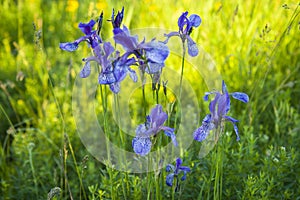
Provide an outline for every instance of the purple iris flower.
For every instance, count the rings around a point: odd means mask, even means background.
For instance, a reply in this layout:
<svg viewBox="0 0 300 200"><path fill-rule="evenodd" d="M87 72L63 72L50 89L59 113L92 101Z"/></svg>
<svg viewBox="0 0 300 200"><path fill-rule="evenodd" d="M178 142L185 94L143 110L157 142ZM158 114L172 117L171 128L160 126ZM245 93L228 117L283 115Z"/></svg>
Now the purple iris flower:
<svg viewBox="0 0 300 200"><path fill-rule="evenodd" d="M137 62L134 58L128 58L128 56L125 52L125 54L121 56L117 50L113 56L114 49L110 42L105 42L103 45L103 54L105 54L98 59L98 63L102 66L102 69L99 75L98 80L99 84L107 84L111 87L110 88L114 93L118 93L120 90L120 82L125 79L125 78L128 72L131 78L134 82L137 82L137 76L135 71L129 67Z"/></svg>
<svg viewBox="0 0 300 200"><path fill-rule="evenodd" d="M179 36L182 40L182 41L184 44L187 38L188 50L188 52L190 56L194 57L198 55L198 49L197 45L192 39L190 36L191 33L194 27L198 27L201 23L201 17L195 14L190 15L189 19L188 16L187 18L188 12L186 11L179 17L178 22L179 31L177 32L170 32L169 34L165 34L165 35L167 38L165 42L166 44L171 36Z"/></svg>
<svg viewBox="0 0 300 200"><path fill-rule="evenodd" d="M158 104L151 110L150 116L149 114L146 118L146 122L137 126L136 131L136 137L132 139L132 144L134 152L139 155L144 156L148 154L150 152L152 144L151 139L152 136L156 136L160 131L164 131L165 135L171 138L172 142L176 147L178 145L176 139L176 137L174 133L174 129L163 125L167 119L168 117L166 113L162 111L162 106Z"/></svg>
<svg viewBox="0 0 300 200"><path fill-rule="evenodd" d="M77 50L79 43L81 43L83 41L87 41L94 51L98 51L96 50L100 43L102 43L102 41L98 34L96 30L93 30L93 26L97 23L93 20L90 20L90 22L86 24L84 23L79 23L78 28L86 35L84 36L83 36L73 42L60 43L59 47L63 50L71 52Z"/></svg>
<svg viewBox="0 0 300 200"><path fill-rule="evenodd" d="M154 39L149 42L145 42L145 39L141 42L138 41L138 37L130 35L130 33L127 27L123 25L123 29L119 28L116 28L113 30L114 34L114 39L116 43L121 45L128 54L129 55L133 54L138 60L138 62L143 73L145 72L151 74L160 73L161 69L164 67L164 63L169 54L169 48L165 44Z"/></svg>
<svg viewBox="0 0 300 200"><path fill-rule="evenodd" d="M194 131L194 139L200 142L206 139L211 130L217 129L218 127L222 126L223 121L228 121L232 123L237 137L237 141L241 139L240 138L238 132L238 128L236 124L239 121L229 116L227 116L227 114L230 109L230 96L234 97L233 98L243 102L246 103L250 100L247 94L239 92L229 93L228 92L224 81L222 81L222 93L218 92L209 92L205 93L204 100L207 101L210 94L215 94L215 98L210 102L209 106L210 114L206 115L202 122L202 124L199 128Z"/></svg>
<svg viewBox="0 0 300 200"><path fill-rule="evenodd" d="M113 10L111 18L111 20L108 20L112 22L113 28L120 28L124 15L124 7L123 7L121 12L118 11L117 16L116 14L116 18L114 14L114 8Z"/></svg>
<svg viewBox="0 0 300 200"><path fill-rule="evenodd" d="M183 173L183 177L182 175L181 179L183 182L186 178L187 172L189 172L191 171L189 167L183 166L182 165L182 160L179 158L177 158L176 160L176 164L174 167L172 164L168 164L166 167L166 171L169 172L173 171L171 172L173 173L168 174L166 178L166 183L168 186L172 186L173 184L174 177L178 178L178 176L182 171ZM177 183L178 185L178 182Z"/></svg>

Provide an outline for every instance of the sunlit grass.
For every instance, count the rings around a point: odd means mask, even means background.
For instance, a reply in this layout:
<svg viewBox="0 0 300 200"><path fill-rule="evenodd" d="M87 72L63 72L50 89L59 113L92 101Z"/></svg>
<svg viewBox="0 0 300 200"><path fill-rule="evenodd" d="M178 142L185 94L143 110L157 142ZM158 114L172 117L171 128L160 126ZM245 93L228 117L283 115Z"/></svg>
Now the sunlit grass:
<svg viewBox="0 0 300 200"><path fill-rule="evenodd" d="M91 18L96 19L103 9L105 20L110 19L112 8L118 10L125 6L125 14L123 23L131 29L157 27L172 31L177 31L177 19L183 11L200 14L203 24L192 32L191 36L213 60L218 72L232 91L243 91L250 95L249 105L233 102L231 114L240 120L239 125L241 141L236 143L232 128L228 125L221 142L223 171L221 192L223 199L296 199L300 197L299 189L300 129L299 103L300 93L299 77L300 69L300 25L299 2L291 1L187 1L122 1L118 2L98 1L19 1L3 0L0 5L1 28L0 37L0 100L1 104L0 115L0 179L2 199L45 199L52 188L59 187L58 199L133 199L157 199L171 199L172 189L165 184L166 173L163 167L159 177L156 172L137 174L120 172L97 161L86 149L79 138L72 113L72 91L75 78L83 66L81 59L90 55L90 50L84 43L76 52L70 53L61 51L58 46L59 42L72 41L82 35L77 26L79 22L88 22ZM217 155L215 150L202 159L197 158L200 143L194 142L184 155L184 164L190 166L192 171L174 197L180 199L210 199L214 197L214 172ZM186 77L196 89L200 108L199 124L208 111L207 104L202 102L202 95L209 89L203 77L197 77L188 63L185 67ZM144 121L139 106L141 102L141 91L137 90L131 92L129 121L137 125ZM160 99L167 112L176 100L175 96L170 92L165 100L162 91ZM180 58L173 54L167 64L180 72ZM102 121L102 100L99 94L95 100L98 119ZM104 39L112 39L112 28L107 23L101 34ZM150 85L147 89L148 110L152 109L154 102ZM116 125L111 123L112 136L118 136ZM126 140L126 150L131 148L132 134ZM109 107L113 107L113 94L109 93ZM119 138L111 137L115 144L121 146ZM121 89L127 90L126 85L121 85ZM171 76L163 75L164 80Z"/></svg>

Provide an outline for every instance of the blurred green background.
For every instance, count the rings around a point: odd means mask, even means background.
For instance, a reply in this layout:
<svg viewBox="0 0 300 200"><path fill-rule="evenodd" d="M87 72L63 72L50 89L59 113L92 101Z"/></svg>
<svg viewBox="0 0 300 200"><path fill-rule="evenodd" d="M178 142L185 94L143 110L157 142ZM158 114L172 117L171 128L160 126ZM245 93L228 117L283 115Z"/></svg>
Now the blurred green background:
<svg viewBox="0 0 300 200"><path fill-rule="evenodd" d="M45 199L52 188L61 187L61 193L58 199L100 199L141 199L145 197L147 184L143 181L143 175L125 174L107 168L90 156L81 143L76 131L71 109L71 97L74 80L83 65L81 59L91 54L86 45L81 45L77 51L72 53L64 52L59 49L59 42L73 41L83 34L77 27L79 22L87 22L91 19L96 19L103 9L105 19L109 19L113 8L120 10L125 7L124 23L129 29L151 27L158 27L176 31L178 17L185 11L198 14L202 19L202 25L190 35L212 58L230 90L246 92L251 98L248 105L233 102L232 116L240 120L239 124L241 141L236 143L233 134L224 140L226 158L224 162L223 199L300 199L299 187L300 183L300 115L300 81L300 27L299 2L287 0L245 1L240 0L184 1L145 0L141 1L83 1L1 0L0 9L0 103L0 178L0 199ZM208 184L213 157L209 156L199 161L192 150L200 145L194 143L185 164L192 166L192 172L177 197L183 199L209 198L212 186ZM105 24L101 34L104 40L112 37L112 27ZM161 186L161 199L171 198L169 188ZM199 100L206 90L205 86L198 90ZM128 181L127 187L122 187L124 175ZM201 109L208 105L202 104Z"/></svg>

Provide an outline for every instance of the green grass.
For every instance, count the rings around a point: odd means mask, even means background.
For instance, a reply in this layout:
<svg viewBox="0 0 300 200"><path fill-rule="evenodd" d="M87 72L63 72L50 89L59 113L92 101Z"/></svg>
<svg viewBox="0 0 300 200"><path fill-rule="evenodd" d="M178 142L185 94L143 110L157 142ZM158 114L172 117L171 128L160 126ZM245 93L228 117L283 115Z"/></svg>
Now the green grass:
<svg viewBox="0 0 300 200"><path fill-rule="evenodd" d="M95 1L79 1L78 8L75 1L22 1L2 0L0 4L0 64L0 199L45 199L49 197L60 199L169 199L268 199L300 199L300 124L300 84L299 80L300 68L300 11L299 2L289 0L243 1L165 1ZM178 192L174 193L165 183L166 172L163 167L159 176L157 172L143 173L126 173L108 167L93 157L81 142L72 112L72 93L76 76L82 67L81 58L91 55L86 43L73 53L64 52L59 49L59 42L72 41L82 35L77 27L78 23L97 18L101 10L104 10L104 19L109 19L113 8L119 11L123 5L125 9L124 24L131 29L150 27L157 27L175 31L177 27L177 19L183 11L200 14L202 21L201 26L193 31L191 36L213 59L217 68L216 73L220 73L230 91L239 91L247 93L250 97L250 101L247 105L233 100L230 115L240 120L239 125L241 141L235 142L235 135L231 126L226 126L226 131L216 147L206 157L199 159L198 154L201 143L193 142L189 149L182 153L184 165L191 168L186 181L182 182ZM187 63L185 67L185 77L193 83L199 106L199 124L208 111L208 104L202 101L203 94L211 88L203 77L196 77ZM97 103L96 113L99 121L107 120L108 138L117 145L122 146L118 128L111 121L112 114L103 115L102 99L99 88L96 99ZM132 93L130 101L130 117L132 122L137 125L143 122L141 91L137 90ZM171 111L173 95L170 90L166 99L161 91L160 98L165 110ZM104 21L105 27L102 31L103 40L112 38L112 30L110 25ZM148 101L147 111L155 105L150 86L145 89ZM180 60L174 56L167 64L180 71ZM124 148L131 152L131 136L127 136ZM113 107L111 92L107 89L108 106ZM219 88L221 84L219 79L214 86ZM166 144L167 139L162 138L162 144ZM174 124L172 116L168 124ZM120 88L126 90L126 86L122 84ZM164 75L166 79L173 76ZM220 148L222 153L218 154Z"/></svg>

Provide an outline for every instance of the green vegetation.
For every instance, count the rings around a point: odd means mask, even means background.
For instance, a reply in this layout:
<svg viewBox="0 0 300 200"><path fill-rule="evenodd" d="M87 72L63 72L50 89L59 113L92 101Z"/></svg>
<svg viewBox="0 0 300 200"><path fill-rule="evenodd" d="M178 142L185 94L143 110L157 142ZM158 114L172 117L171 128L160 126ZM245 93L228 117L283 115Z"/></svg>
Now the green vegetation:
<svg viewBox="0 0 300 200"><path fill-rule="evenodd" d="M91 19L96 19L103 9L105 19L109 19L113 8L117 10L125 6L124 24L131 28L158 27L176 31L178 18L183 11L200 14L202 21L201 26L194 30L191 36L211 57L230 91L239 91L247 93L251 101L247 104L232 102L233 109L230 114L240 120L238 124L241 140L236 142L232 126L226 126L226 131L215 150L211 151L206 157L199 159L198 152L201 144L195 141L184 155L183 165L192 168L186 180L181 183L179 191L174 194L174 199L273 199L300 199L300 102L300 2L289 0L244 1L240 0L224 1L220 0L206 1L166 1L156 0L107 2L101 1L90 1L2 0L0 4L0 64L0 199L79 199L172 199L172 188L165 185L165 178L167 174L163 168L160 175L156 172L137 174L121 172L106 166L97 160L88 152L78 136L72 112L72 91L75 79L83 64L81 59L91 54L86 44L80 46L78 50L72 53L65 52L59 49L59 42L72 41L82 35L77 26L79 22L87 22ZM185 74L199 88L196 92L200 103L199 125L208 110L208 104L202 101L202 97L208 89L204 80ZM143 122L142 114L135 112L141 103L141 91L134 91L130 104L132 121L137 125ZM219 189L221 196L215 196L215 183L216 163L222 166ZM102 31L102 38L107 39L112 38L112 27L107 25ZM102 120L101 98L98 94L99 105L97 109L99 122ZM118 130L111 125L109 139L115 138ZM175 59L169 63L180 70L180 62ZM125 149L130 150L132 138L127 138ZM162 105L170 103L174 97L162 100ZM147 94L152 98L151 88ZM173 117L167 122L172 124ZM121 90L127 87L121 84ZM115 143L121 143L119 138ZM223 153L218 154L217 149Z"/></svg>

